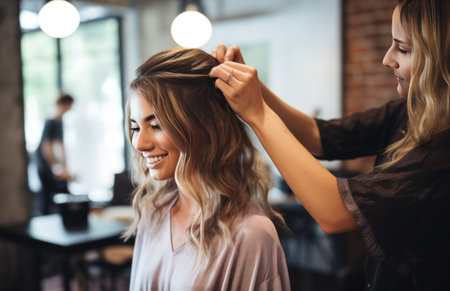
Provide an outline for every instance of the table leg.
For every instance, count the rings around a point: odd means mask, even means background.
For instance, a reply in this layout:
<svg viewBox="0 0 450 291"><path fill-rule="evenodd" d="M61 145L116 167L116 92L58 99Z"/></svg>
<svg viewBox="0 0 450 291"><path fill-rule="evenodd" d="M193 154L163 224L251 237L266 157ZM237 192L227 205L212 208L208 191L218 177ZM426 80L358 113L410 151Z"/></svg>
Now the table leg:
<svg viewBox="0 0 450 291"><path fill-rule="evenodd" d="M33 265L32 279L31 281L33 282L32 286L34 291L41 291L42 289L42 281L41 266L42 268L41 261L41 250L38 248L32 248L32 267Z"/></svg>
<svg viewBox="0 0 450 291"><path fill-rule="evenodd" d="M70 256L67 254L65 254L63 258L63 278L64 290L66 291L70 291L71 272L70 271Z"/></svg>
<svg viewBox="0 0 450 291"><path fill-rule="evenodd" d="M75 275L77 286L80 290L88 291L88 283L89 279L88 270L88 265L85 259L83 254L75 256L75 267L76 265Z"/></svg>

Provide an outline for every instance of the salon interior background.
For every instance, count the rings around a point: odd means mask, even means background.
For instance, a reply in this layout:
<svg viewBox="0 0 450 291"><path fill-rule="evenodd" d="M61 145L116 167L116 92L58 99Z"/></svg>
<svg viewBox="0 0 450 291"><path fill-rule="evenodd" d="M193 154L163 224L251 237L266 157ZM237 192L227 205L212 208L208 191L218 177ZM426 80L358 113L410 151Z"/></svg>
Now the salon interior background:
<svg viewBox="0 0 450 291"><path fill-rule="evenodd" d="M37 147L47 109L59 89L69 92L77 98L75 109L66 116L66 139L69 168L77 177L76 182L71 183L71 191L77 193L88 193L92 199L107 199L110 194L113 174L125 170L127 151L122 133L123 117L121 105L126 97L126 86L133 77L135 68L147 58L157 52L176 45L170 34L171 22L188 1L110 0L73 1L80 12L82 23L73 35L59 41L58 46L56 41L33 27L32 18L46 1L40 0L21 0L21 19L22 29L25 33L22 39L22 60L23 64L26 148L31 155ZM204 12L213 22L213 33L211 38L202 48L209 52L219 43L240 45L248 63L258 68L260 76L275 92L289 103L309 114L324 118L339 117L343 112L343 49L342 18L343 4L340 0L292 0L270 1L209 0L201 2ZM31 190L36 191L40 185L32 168L28 176ZM324 163L331 168L342 167L340 163ZM57 74L52 67L62 68ZM58 53L60 61L56 61Z"/></svg>
<svg viewBox="0 0 450 291"><path fill-rule="evenodd" d="M121 104L126 95L126 87L133 78L135 69L148 57L159 51L176 45L170 34L171 22L179 12L182 1L113 1L117 6L107 6L87 1L73 2L80 12L82 23L74 34L57 42L32 26L31 19L40 8L44 1L22 1L21 23L25 32L22 39L22 52L24 85L25 131L27 150L31 155L38 146L46 112L60 88L76 97L74 108L65 117L65 138L69 171L78 178L68 186L72 193L88 194L92 200L105 200L111 192L114 174L126 168L125 143L122 132L123 118ZM341 116L341 10L339 0L310 0L256 1L227 1L203 1L204 13L211 19L213 26L212 38L201 48L209 52L220 43L240 45L248 63L258 68L261 78L289 103L311 114L326 118ZM29 173L30 186L32 190L39 188L36 172L31 169ZM55 67L61 68L55 73Z"/></svg>
<svg viewBox="0 0 450 291"><path fill-rule="evenodd" d="M317 113L324 118L338 116L381 104L394 97L395 82L388 70L380 65L384 53L390 42L390 14L395 4L393 0L245 0L204 0L205 13L213 22L213 36L203 49L210 50L218 43L237 44L243 46L247 62L258 67L273 90L293 105L310 114ZM0 71L0 132L1 136L0 153L0 222L5 223L25 220L30 214L30 191L28 185L27 156L25 136L24 96L20 48L21 33L19 25L19 11L26 9L37 11L43 4L44 0L3 0L0 4ZM120 74L118 84L120 98L126 94L126 86L134 75L134 71L141 62L153 54L163 49L175 46L169 32L172 19L179 13L179 0L88 0L82 1L71 1L81 10L86 9L90 23L95 23L91 17L120 19L120 41L114 49L118 49ZM347 162L344 166L350 171L366 171L370 164L370 159ZM11 246L0 248L0 255L17 251ZM8 274L11 270L3 270L5 264L0 264L0 274ZM117 170L125 166L125 158L117 163ZM75 139L87 140L83 133ZM97 96L84 96L93 99Z"/></svg>

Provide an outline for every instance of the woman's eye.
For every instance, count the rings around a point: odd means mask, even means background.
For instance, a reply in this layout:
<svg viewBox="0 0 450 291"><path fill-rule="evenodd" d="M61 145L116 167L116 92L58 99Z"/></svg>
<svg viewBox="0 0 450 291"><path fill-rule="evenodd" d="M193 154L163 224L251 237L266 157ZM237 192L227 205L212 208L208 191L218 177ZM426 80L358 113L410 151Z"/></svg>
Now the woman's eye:
<svg viewBox="0 0 450 291"><path fill-rule="evenodd" d="M151 124L152 129L158 130L162 129L161 128L159 124Z"/></svg>
<svg viewBox="0 0 450 291"><path fill-rule="evenodd" d="M139 127L131 127L130 130L132 133L139 132Z"/></svg>

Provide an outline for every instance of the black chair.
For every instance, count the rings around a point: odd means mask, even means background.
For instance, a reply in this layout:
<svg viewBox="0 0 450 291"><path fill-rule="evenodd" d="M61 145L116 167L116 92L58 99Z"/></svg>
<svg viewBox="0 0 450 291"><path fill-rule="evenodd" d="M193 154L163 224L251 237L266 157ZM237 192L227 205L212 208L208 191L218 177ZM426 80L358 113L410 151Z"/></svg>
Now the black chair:
<svg viewBox="0 0 450 291"><path fill-rule="evenodd" d="M129 240L124 244L107 247L98 251L98 257L90 262L90 266L100 267L101 290L115 290L118 285L118 278L129 279L131 268L133 249L133 240ZM113 197L108 206L131 206L131 193L133 192L134 188L130 178L129 172L126 170L120 173L116 173L114 177L113 192Z"/></svg>
<svg viewBox="0 0 450 291"><path fill-rule="evenodd" d="M131 205L131 194L134 189L134 187L130 177L129 171L126 170L120 173L116 173L114 177L113 192L113 197L109 205Z"/></svg>

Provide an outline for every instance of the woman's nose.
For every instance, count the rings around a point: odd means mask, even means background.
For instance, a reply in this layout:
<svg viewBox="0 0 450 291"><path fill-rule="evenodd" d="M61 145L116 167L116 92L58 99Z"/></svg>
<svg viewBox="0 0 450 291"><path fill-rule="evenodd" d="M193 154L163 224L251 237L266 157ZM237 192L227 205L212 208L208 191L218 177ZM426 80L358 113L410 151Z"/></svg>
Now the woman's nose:
<svg viewBox="0 0 450 291"><path fill-rule="evenodd" d="M153 140L150 134L146 133L146 131L145 130L141 130L135 138L134 143L134 147L136 151L143 152L152 150L154 146Z"/></svg>

